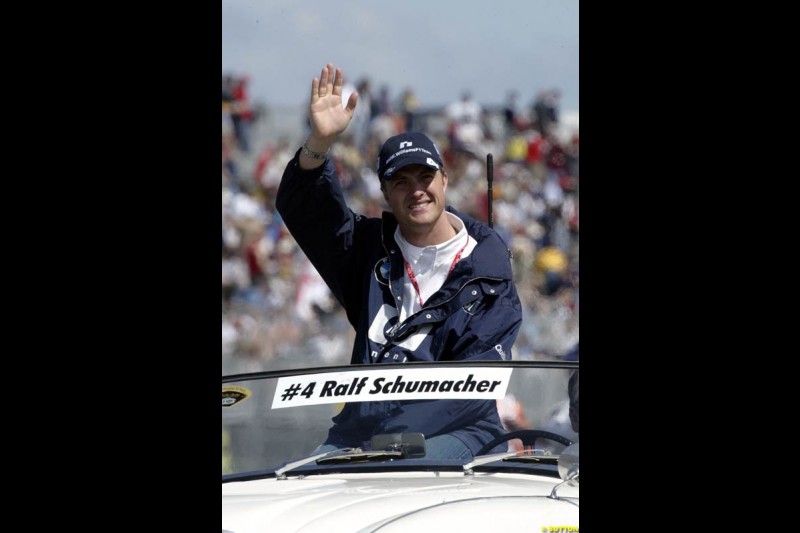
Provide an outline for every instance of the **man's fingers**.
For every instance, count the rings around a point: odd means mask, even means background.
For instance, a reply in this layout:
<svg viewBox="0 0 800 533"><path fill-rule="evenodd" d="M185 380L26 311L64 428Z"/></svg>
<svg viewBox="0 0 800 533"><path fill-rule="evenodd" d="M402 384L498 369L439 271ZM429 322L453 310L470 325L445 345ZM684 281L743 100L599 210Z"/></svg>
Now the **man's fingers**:
<svg viewBox="0 0 800 533"><path fill-rule="evenodd" d="M319 82L318 91L319 96L324 96L328 93L329 73L329 69L330 65L328 65L322 69Z"/></svg>
<svg viewBox="0 0 800 533"><path fill-rule="evenodd" d="M332 93L340 96L342 95L343 79L343 73L341 68L337 68L332 89Z"/></svg>
<svg viewBox="0 0 800 533"><path fill-rule="evenodd" d="M335 72L333 64L328 63L323 69L320 78L318 95L322 97L333 93L333 87Z"/></svg>
<svg viewBox="0 0 800 533"><path fill-rule="evenodd" d="M327 82L328 74L328 70L327 66L326 66L322 68L320 75L320 86L324 86Z"/></svg>
<svg viewBox="0 0 800 533"><path fill-rule="evenodd" d="M358 92L353 92L350 96L347 103L345 110L351 116L355 110L357 104L358 96ZM339 89L341 92L341 87Z"/></svg>
<svg viewBox="0 0 800 533"><path fill-rule="evenodd" d="M333 64L328 64L327 67L328 75L326 87L326 94L333 94L333 87L336 75L340 69L334 69Z"/></svg>
<svg viewBox="0 0 800 533"><path fill-rule="evenodd" d="M311 104L313 104L320 98L330 95L334 95L341 96L343 87L343 74L341 68L334 68L334 65L329 63L321 70L320 77L312 79L311 96ZM351 112L355 107L355 100L351 99L353 103L347 102Z"/></svg>

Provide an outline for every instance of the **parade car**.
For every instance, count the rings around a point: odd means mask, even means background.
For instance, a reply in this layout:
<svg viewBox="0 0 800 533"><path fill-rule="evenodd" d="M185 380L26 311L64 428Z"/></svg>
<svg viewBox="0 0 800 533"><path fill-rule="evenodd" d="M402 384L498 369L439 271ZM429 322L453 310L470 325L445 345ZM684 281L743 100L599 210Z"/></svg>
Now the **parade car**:
<svg viewBox="0 0 800 533"><path fill-rule="evenodd" d="M520 532L579 531L579 441L570 416L570 393L579 361L525 361L418 363L334 366L231 375L222 377L222 531L232 533L293 532L334 532L483 531ZM455 399L494 401L504 432L468 459L426 457L426 435L414 431L373 435L367 445L320 451L317 447L325 441L334 416L349 402L437 402Z"/></svg>

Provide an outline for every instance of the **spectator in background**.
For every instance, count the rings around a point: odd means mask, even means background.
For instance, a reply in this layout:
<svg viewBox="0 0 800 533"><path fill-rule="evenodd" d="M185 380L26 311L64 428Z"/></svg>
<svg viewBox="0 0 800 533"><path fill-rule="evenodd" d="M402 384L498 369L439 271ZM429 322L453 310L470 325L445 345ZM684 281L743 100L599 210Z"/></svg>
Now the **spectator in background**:
<svg viewBox="0 0 800 533"><path fill-rule="evenodd" d="M467 152L477 157L485 152L483 145L485 138L484 128L482 123L483 109L481 105L473 99L471 92L463 91L459 100L451 103L447 106L448 129L451 148L455 151Z"/></svg>
<svg viewBox="0 0 800 533"><path fill-rule="evenodd" d="M400 109L404 119L405 131L412 131L416 129L414 121L415 113L420 109L420 102L413 90L410 88L406 88L403 92L400 101Z"/></svg>
<svg viewBox="0 0 800 533"><path fill-rule="evenodd" d="M342 100L346 102L350 95L358 92L360 104L353 116L348 128L347 134L352 137L356 148L360 151L365 151L369 136L370 126L373 116L373 109L376 103L371 92L370 83L367 78L362 78L356 85L348 84L344 85L342 91Z"/></svg>
<svg viewBox="0 0 800 533"><path fill-rule="evenodd" d="M231 115L238 143L238 147L244 152L249 152L250 147L249 130L250 124L253 118L253 114L250 103L248 90L249 76L245 76L234 78L231 89L232 102L231 103Z"/></svg>
<svg viewBox="0 0 800 533"><path fill-rule="evenodd" d="M482 110L482 106L474 100L470 91L463 91L459 100L450 103L447 107L447 115L449 120L455 124L479 122Z"/></svg>
<svg viewBox="0 0 800 533"><path fill-rule="evenodd" d="M568 383L569 405L569 417L573 431L579 434L579 370L575 369L571 373ZM575 347L564 356L564 360L579 361L579 344L576 343Z"/></svg>
<svg viewBox="0 0 800 533"><path fill-rule="evenodd" d="M394 106L392 102L388 86L385 85L381 86L373 115L374 118L379 115L395 115Z"/></svg>
<svg viewBox="0 0 800 533"><path fill-rule="evenodd" d="M512 136L518 133L520 120L518 106L518 99L519 95L517 91L512 90L507 93L506 101L503 110L503 114L505 129L505 133L507 138Z"/></svg>
<svg viewBox="0 0 800 533"><path fill-rule="evenodd" d="M532 113L534 116L534 123L535 127L540 134L545 137L550 133L553 127L559 123L559 114L560 92L558 89L550 89L539 92L533 104Z"/></svg>

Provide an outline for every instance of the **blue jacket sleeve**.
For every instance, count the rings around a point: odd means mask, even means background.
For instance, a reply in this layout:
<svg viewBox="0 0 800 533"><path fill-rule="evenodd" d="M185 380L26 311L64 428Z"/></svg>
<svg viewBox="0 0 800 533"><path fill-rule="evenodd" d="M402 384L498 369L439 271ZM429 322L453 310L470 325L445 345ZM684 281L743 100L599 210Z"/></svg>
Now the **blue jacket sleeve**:
<svg viewBox="0 0 800 533"><path fill-rule="evenodd" d="M336 298L345 307L350 317L356 304L361 301L361 291L363 274L360 269L366 262L359 259L359 251L366 248L358 246L360 228L375 223L351 211L346 204L345 197L333 164L329 159L319 168L307 171L298 166L296 154L286 167L276 195L276 208L288 230L313 265L320 274Z"/></svg>

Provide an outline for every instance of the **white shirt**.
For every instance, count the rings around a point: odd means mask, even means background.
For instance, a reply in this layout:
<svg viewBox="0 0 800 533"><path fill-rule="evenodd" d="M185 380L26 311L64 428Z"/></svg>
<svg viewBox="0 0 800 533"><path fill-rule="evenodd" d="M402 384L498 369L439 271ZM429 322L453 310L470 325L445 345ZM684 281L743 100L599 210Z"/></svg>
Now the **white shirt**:
<svg viewBox="0 0 800 533"><path fill-rule="evenodd" d="M406 269L404 277L404 286L400 322L421 308L420 299L424 302L440 288L449 274L450 268L457 254L463 249L459 260L468 256L477 244L476 240L469 236L462 220L448 211L444 213L457 233L454 237L440 244L423 247L418 247L411 244L403 237L398 226L394 236L402 254L412 271L419 288L419 295L410 278Z"/></svg>

